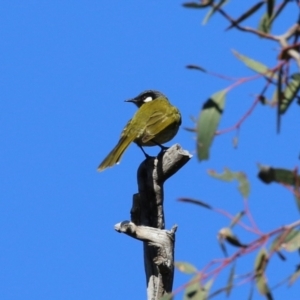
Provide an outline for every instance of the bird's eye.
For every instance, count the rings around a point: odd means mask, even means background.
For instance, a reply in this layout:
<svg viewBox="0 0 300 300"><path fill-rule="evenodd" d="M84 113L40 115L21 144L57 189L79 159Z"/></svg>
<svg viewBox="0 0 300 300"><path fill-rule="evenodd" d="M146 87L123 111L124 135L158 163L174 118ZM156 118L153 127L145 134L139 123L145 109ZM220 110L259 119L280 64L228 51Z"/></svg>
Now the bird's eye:
<svg viewBox="0 0 300 300"><path fill-rule="evenodd" d="M146 103L147 102L149 102L153 100L154 99L150 96L147 97L142 101Z"/></svg>

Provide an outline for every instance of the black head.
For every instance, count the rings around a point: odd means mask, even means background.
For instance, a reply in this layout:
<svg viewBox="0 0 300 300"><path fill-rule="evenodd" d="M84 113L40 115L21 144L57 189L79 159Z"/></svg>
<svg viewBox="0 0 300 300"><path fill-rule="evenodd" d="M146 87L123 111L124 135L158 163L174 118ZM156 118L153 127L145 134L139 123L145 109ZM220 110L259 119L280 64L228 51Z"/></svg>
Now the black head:
<svg viewBox="0 0 300 300"><path fill-rule="evenodd" d="M165 95L158 91L154 90L147 90L143 92L139 94L139 95L132 99L126 100L126 102L131 102L137 105L137 107L141 107L143 104L154 100L160 97L167 99L167 98Z"/></svg>

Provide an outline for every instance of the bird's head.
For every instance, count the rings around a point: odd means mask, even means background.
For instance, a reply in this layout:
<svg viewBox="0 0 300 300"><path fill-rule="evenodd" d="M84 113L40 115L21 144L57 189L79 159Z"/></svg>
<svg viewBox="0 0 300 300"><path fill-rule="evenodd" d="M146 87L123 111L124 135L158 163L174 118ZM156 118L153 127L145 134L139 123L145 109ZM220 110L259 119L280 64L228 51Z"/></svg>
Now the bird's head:
<svg viewBox="0 0 300 300"><path fill-rule="evenodd" d="M134 98L127 100L124 101L127 102L131 102L135 104L138 108L142 106L144 104L151 101L155 100L159 98L163 98L167 100L168 100L166 96L162 93L156 90L146 90Z"/></svg>

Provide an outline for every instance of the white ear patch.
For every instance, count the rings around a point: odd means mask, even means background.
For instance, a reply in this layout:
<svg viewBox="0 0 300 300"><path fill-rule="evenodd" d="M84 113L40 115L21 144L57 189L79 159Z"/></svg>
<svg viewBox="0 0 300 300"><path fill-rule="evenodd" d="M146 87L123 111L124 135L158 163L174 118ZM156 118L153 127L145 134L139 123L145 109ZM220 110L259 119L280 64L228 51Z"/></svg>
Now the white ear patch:
<svg viewBox="0 0 300 300"><path fill-rule="evenodd" d="M142 101L144 102L146 102L144 103L152 101L154 99L150 96L149 96Z"/></svg>

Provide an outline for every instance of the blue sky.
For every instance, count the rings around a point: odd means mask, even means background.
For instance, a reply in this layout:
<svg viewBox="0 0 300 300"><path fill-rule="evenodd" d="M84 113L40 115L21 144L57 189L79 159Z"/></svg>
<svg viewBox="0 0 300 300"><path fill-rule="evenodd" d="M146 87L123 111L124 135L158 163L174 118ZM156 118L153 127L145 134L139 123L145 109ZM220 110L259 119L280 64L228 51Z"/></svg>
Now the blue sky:
<svg viewBox="0 0 300 300"><path fill-rule="evenodd" d="M228 82L198 72L185 69L186 64L198 64L212 71L235 77L254 75L251 71L232 56L232 48L271 67L275 65L279 45L234 30L223 32L228 23L216 14L206 26L200 25L205 11L184 9L179 1L55 1L33 1L4 1L0 13L0 87L1 108L0 115L0 195L0 298L4 300L67 299L144 299L146 294L141 243L114 231L114 224L128 219L133 194L137 191L136 170L143 158L141 151L134 145L129 146L120 164L99 174L96 167L115 145L123 127L137 109L123 101L134 96L146 89L158 89L167 95L172 103L180 109L185 127L194 126L189 116L197 116L204 102L211 94L228 86ZM178 223L175 254L177 261L189 261L200 269L212 259L223 256L215 237L218 231L229 224L229 220L200 208L177 202L178 197L189 197L200 199L234 214L243 209L243 203L234 183L227 184L208 177L206 170L211 169L221 172L225 166L235 171L244 171L251 182L250 207L258 226L265 232L299 219L299 215L292 195L280 185L263 185L257 178L257 163L292 169L299 164L299 107L294 104L282 119L281 135L276 134L275 110L260 104L243 125L239 133L239 149L232 148L233 132L219 136L214 142L209 161L199 163L195 155L187 165L165 184L166 228ZM255 95L262 89L264 82L260 80L243 85L229 93L220 129L236 123L252 104ZM285 264L275 256L268 267L272 287L291 273L300 258L293 252ZM183 148L195 154L195 138L193 134L182 129L170 144L180 143ZM281 34L296 21L296 9L289 9L274 28L275 34ZM296 299L299 294L299 281L292 288L280 287L274 291L275 299ZM254 254L238 262L237 274L243 274L253 269ZM232 292L232 299L246 298L250 287L247 283ZM232 0L227 9L236 17L246 8ZM176 271L174 285L175 289L188 281L189 277ZM256 237L237 227L236 232L247 243ZM215 283L216 288L225 284L229 269ZM160 150L155 147L146 151L154 155ZM259 20L255 16L249 24L255 26ZM254 299L260 298L255 291ZM230 253L236 250L228 247Z"/></svg>

